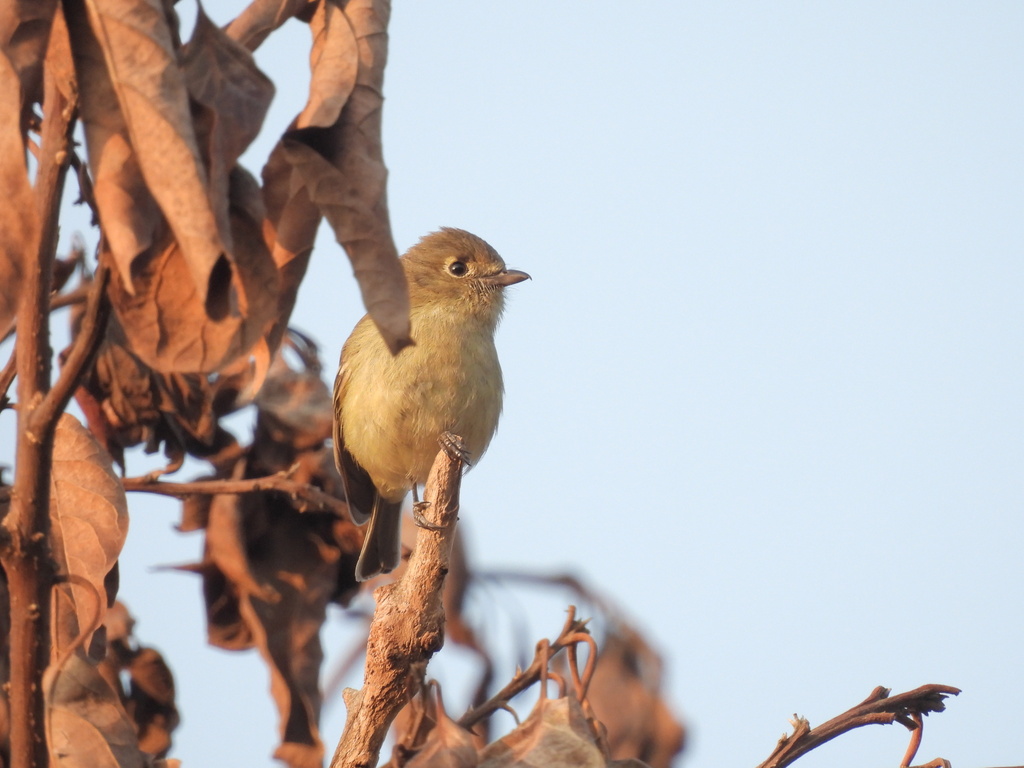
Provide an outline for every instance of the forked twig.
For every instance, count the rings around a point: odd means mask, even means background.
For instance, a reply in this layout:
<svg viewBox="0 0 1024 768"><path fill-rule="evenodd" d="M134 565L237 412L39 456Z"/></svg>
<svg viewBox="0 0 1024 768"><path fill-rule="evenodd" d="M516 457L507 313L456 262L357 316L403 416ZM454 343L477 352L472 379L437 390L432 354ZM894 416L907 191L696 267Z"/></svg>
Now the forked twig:
<svg viewBox="0 0 1024 768"><path fill-rule="evenodd" d="M575 619L575 607L570 606L565 625L556 639L538 643L534 659L528 668L517 673L510 682L487 701L469 710L458 720L458 724L468 729L497 710L507 708L510 700L540 680L546 669L548 661L562 651L580 641L579 634L590 636L586 628L587 622Z"/></svg>
<svg viewBox="0 0 1024 768"><path fill-rule="evenodd" d="M812 729L805 718L794 718L794 732L782 736L772 753L758 768L784 768L800 757L845 732L870 724L890 724L898 722L911 730L917 729L921 717L930 713L945 711L944 701L947 696L960 694L960 689L949 686L931 684L894 696L889 696L890 690L880 686L874 689L864 701L838 716ZM915 746L913 753L909 750L905 759L912 759L917 750Z"/></svg>

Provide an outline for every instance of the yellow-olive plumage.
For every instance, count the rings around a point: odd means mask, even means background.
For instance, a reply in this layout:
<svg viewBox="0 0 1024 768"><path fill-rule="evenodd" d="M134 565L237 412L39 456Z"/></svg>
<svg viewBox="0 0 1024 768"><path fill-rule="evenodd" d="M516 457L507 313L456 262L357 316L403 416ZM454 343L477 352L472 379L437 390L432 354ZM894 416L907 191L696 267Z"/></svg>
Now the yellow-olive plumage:
<svg viewBox="0 0 1024 768"><path fill-rule="evenodd" d="M344 345L334 391L334 451L354 518L358 524L370 520L355 575L360 581L393 569L399 562L400 506L413 485L424 483L439 449L439 440L447 431L461 437L472 462L485 452L495 431L502 408L503 382L493 337L504 307L504 288L528 278L525 273L507 269L501 257L485 241L460 229L444 228L421 239L401 259L409 289L412 344L393 356L368 315L359 321Z"/></svg>

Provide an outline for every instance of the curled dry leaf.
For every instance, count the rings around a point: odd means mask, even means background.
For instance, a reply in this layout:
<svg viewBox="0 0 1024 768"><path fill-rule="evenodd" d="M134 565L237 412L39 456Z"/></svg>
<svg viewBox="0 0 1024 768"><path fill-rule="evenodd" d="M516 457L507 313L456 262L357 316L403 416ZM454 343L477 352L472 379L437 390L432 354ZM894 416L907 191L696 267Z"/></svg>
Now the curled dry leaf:
<svg viewBox="0 0 1024 768"><path fill-rule="evenodd" d="M511 733L487 746L481 754L480 768L525 768L535 766L539 768L605 768L606 760L596 741L579 701L572 696L564 696L557 699L541 698L527 719Z"/></svg>
<svg viewBox="0 0 1024 768"><path fill-rule="evenodd" d="M89 23L101 50L130 136L131 146L149 190L158 203L178 244L187 275L202 306L218 308L226 306L228 287L222 272L231 271L224 254L232 233L220 229L208 194L207 175L193 130L188 95L163 4L160 0L85 0Z"/></svg>
<svg viewBox="0 0 1024 768"><path fill-rule="evenodd" d="M134 653L126 670L129 677L129 688L124 706L135 725L138 735L139 748L149 755L164 756L171 746L171 735L179 723L180 719L175 703L174 681L170 669L159 652L151 648L142 647Z"/></svg>
<svg viewBox="0 0 1024 768"><path fill-rule="evenodd" d="M147 760L139 749L134 725L122 706L118 695L95 665L76 651L60 669L50 667L43 680L46 694L47 720L52 765L62 768L143 768Z"/></svg>
<svg viewBox="0 0 1024 768"><path fill-rule="evenodd" d="M267 662L271 677L271 689L280 712L282 743L274 755L295 768L321 765L324 752L318 728L321 697L318 683L323 654L318 636L330 601L347 602L357 590L352 571L361 541L344 539L354 526L324 513L300 513L286 494L269 493L215 496L208 504L193 502L187 526L206 526L206 552L203 563L191 569L203 575L210 643L232 650L256 646ZM287 468L293 480L313 484L330 493L339 493L341 483L323 445L330 431L330 401L313 346L306 344L299 347L303 366L297 371L276 361L256 402L258 416L253 444L232 468L222 468L222 475L236 478L261 477Z"/></svg>
<svg viewBox="0 0 1024 768"><path fill-rule="evenodd" d="M307 268L321 218L319 208L311 202L305 186L292 184L293 167L286 157L283 145L278 142L262 172L263 182L262 192L266 210L264 234L279 274L280 288L277 319L266 335L268 349L273 353L277 350L284 335L298 294L298 290Z"/></svg>
<svg viewBox="0 0 1024 768"><path fill-rule="evenodd" d="M21 98L16 101L5 101L8 111L20 118L28 117L32 104L41 102L43 97L42 88L43 61L57 4L56 0L11 0L0 5L0 58L6 59L8 65L16 74L20 87ZM10 110L11 104L21 104L21 110Z"/></svg>
<svg viewBox="0 0 1024 768"><path fill-rule="evenodd" d="M129 136L127 121L118 103L117 93L109 74L102 49L91 28L83 5L75 2L65 4L71 41L72 53L80 87L79 112L84 128L93 187L92 194L96 204L105 239L122 283L132 293L132 265L135 259L153 245L162 223L161 211L147 186Z"/></svg>
<svg viewBox="0 0 1024 768"><path fill-rule="evenodd" d="M597 717L607 730L606 737L612 757L618 759L638 758L654 768L668 768L685 743L685 730L672 714L660 691L662 675L661 660L637 632L622 626L612 628L602 643L594 675L588 690L588 700Z"/></svg>
<svg viewBox="0 0 1024 768"><path fill-rule="evenodd" d="M21 294L23 264L29 254L26 245L35 241L35 227L36 209L25 162L25 146L19 110L10 108L0 109L0 187L3 191L4 200L0 210L0 333L5 332L17 312ZM10 57L18 53L5 47L0 58L0 103L9 105L21 103L22 84L15 63ZM12 18L2 18L8 25L19 21L14 15L20 4L4 3L1 13ZM16 30L3 30L12 33Z"/></svg>
<svg viewBox="0 0 1024 768"><path fill-rule="evenodd" d="M387 28L391 4L385 0L353 0L344 5L345 27L330 3L321 3L314 21L314 66L310 97L295 126L282 140L284 153L311 202L326 217L352 264L365 306L393 354L410 343L408 291L391 232L386 197L387 171L383 161L381 137L381 114L383 99L383 76L387 55ZM354 87L351 73L350 63L355 62Z"/></svg>
<svg viewBox="0 0 1024 768"><path fill-rule="evenodd" d="M292 17L302 12L312 5L312 0L253 0L239 16L229 23L225 31L228 35L251 51L256 49L268 35Z"/></svg>
<svg viewBox="0 0 1024 768"><path fill-rule="evenodd" d="M318 729L321 701L318 675L324 658L318 633L326 617L326 607L334 592L341 558L328 529L318 530L314 516L300 516L279 501L278 509L268 508L270 524L265 533L252 543L258 554L251 565L261 581L272 584L280 599L270 603L254 597L240 601L242 614L253 631L256 643L270 670L272 692L280 714L281 745L273 754L295 768L321 766L324 752ZM249 497L250 502L260 497Z"/></svg>
<svg viewBox="0 0 1024 768"><path fill-rule="evenodd" d="M217 496L209 509L212 527L219 507L234 505L234 526L216 533L208 527L206 561L198 570L204 577L204 593L207 601L209 642L223 648L238 649L256 646L266 661L271 675L271 689L280 712L282 744L274 755L296 768L321 764L324 750L317 730L321 700L318 682L323 655L318 634L325 619L327 603L336 597L342 562L350 572L354 566L354 553L343 559L335 541L330 515L297 513L285 497L277 494L247 494L243 496ZM229 561L229 571L220 570Z"/></svg>
<svg viewBox="0 0 1024 768"><path fill-rule="evenodd" d="M312 201L304 184L293 183L296 172L288 158L284 145L279 142L272 152L263 170L263 197L267 212L264 234L281 279L278 319L267 334L267 347L272 352L276 351L286 330L299 288L306 271L321 217L320 208ZM316 3L311 25L314 41L311 57L312 71L309 100L295 122L301 127L309 125L327 126L336 121L355 84L358 56L354 32L340 7L330 2ZM297 12L296 2L264 3L256 1L228 29L228 34L248 34L247 24L276 24L280 14ZM259 21L254 17L258 9L263 15Z"/></svg>
<svg viewBox="0 0 1024 768"><path fill-rule="evenodd" d="M450 718L444 708L440 688L436 689L437 702L434 727L428 733L423 745L406 764L407 768L476 768L480 759L475 744L473 734Z"/></svg>
<svg viewBox="0 0 1024 768"><path fill-rule="evenodd" d="M133 723L138 736L139 748L148 755L163 756L170 747L172 733L179 723L179 717L175 702L175 689L173 675L160 653L153 649L135 644L133 636L134 620L122 603L118 602L108 612L105 623L108 641L107 655L100 667L100 672L117 693L126 713ZM126 680L127 690L121 683Z"/></svg>
<svg viewBox="0 0 1024 768"><path fill-rule="evenodd" d="M159 373L147 366L126 347L127 340L119 323L112 317L92 368L87 372L76 396L90 429L116 461L123 466L123 449L143 443L151 453L164 443L167 456L181 456L185 453L204 457L216 452L228 436L217 427L212 408L213 393L207 377L201 374ZM77 335L76 316L73 312L73 336Z"/></svg>
<svg viewBox="0 0 1024 768"><path fill-rule="evenodd" d="M52 551L61 573L77 576L90 586L79 583L64 584L59 587L56 600L56 632L55 649L58 653L102 620L107 606L107 580L115 566L127 535L128 515L124 491L113 469L110 457L99 445L91 434L71 415L63 414L57 424L54 440L50 506Z"/></svg>
<svg viewBox="0 0 1024 768"><path fill-rule="evenodd" d="M274 85L257 67L250 52L228 36L210 21L200 6L193 35L186 49L183 64L185 83L192 99L196 138L208 175L209 194L222 236L231 231L228 220L230 174L240 156L258 134L274 94ZM229 242L229 250L233 252L236 248Z"/></svg>
<svg viewBox="0 0 1024 768"><path fill-rule="evenodd" d="M316 5L316 9L310 23L313 40L310 57L311 77L308 102L296 120L295 128L317 127L328 127L336 123L355 86L360 63L360 54L354 30L342 7L331 2L321 2Z"/></svg>
<svg viewBox="0 0 1024 768"><path fill-rule="evenodd" d="M206 530L204 562L213 564L228 580L243 600L253 595L270 602L278 600L279 596L273 588L259 582L250 569L243 515L241 500L238 495L221 494L213 497L209 508ZM245 461L239 461L235 468L233 479L239 479L245 471Z"/></svg>
<svg viewBox="0 0 1024 768"><path fill-rule="evenodd" d="M232 173L232 205L230 213L237 269L231 272L232 309L217 320L207 314L203 296L189 278L188 260L179 246L166 232L151 254L136 262L133 295L118 274L112 279L109 295L132 352L151 368L164 373L210 373L227 366L250 351L276 317L278 288L277 272L262 237L261 228L263 214L254 180L238 167Z"/></svg>
<svg viewBox="0 0 1024 768"><path fill-rule="evenodd" d="M311 201L318 207L333 229L337 240L345 249L351 262L366 308L393 353L411 343L410 337L408 288L392 237L387 213L385 188L386 172L382 163L375 163L370 156L345 147L355 129L343 125L340 132L334 129L307 129L288 132L283 140L285 154L301 180ZM330 162L315 146L333 145L343 147L341 170Z"/></svg>

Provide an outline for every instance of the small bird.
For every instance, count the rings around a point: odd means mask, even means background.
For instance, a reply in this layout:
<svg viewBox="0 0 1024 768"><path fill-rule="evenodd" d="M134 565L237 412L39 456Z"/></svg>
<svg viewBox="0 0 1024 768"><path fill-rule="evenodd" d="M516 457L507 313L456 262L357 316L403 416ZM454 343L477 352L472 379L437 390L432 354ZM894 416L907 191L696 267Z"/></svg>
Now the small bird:
<svg viewBox="0 0 1024 768"><path fill-rule="evenodd" d="M355 523L369 523L355 573L359 582L394 569L400 561L400 506L410 490L425 482L442 442L450 435L461 436L467 458L475 463L486 450L495 432L502 408L503 381L493 337L504 308L504 288L530 278L525 272L509 269L496 251L482 239L461 229L443 228L422 238L400 258L409 289L412 344L393 356L369 316L362 317L344 345L334 389L334 453Z"/></svg>

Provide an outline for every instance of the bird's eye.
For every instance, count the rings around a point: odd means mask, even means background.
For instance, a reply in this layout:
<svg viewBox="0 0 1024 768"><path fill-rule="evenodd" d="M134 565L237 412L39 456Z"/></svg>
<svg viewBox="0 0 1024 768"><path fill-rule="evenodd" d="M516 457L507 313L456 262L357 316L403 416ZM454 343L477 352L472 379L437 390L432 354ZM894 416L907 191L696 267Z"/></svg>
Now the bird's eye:
<svg viewBox="0 0 1024 768"><path fill-rule="evenodd" d="M456 260L449 264L448 269L451 274L457 277L461 277L466 275L468 271L467 265L464 262Z"/></svg>

